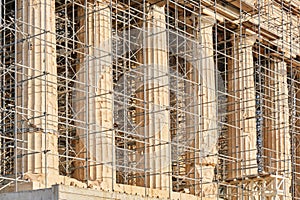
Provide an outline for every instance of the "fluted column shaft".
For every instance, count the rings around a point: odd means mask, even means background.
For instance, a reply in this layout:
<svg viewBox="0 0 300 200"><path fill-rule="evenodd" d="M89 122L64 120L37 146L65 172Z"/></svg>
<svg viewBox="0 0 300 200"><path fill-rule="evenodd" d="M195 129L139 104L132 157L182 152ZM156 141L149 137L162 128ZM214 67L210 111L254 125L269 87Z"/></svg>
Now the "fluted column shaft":
<svg viewBox="0 0 300 200"><path fill-rule="evenodd" d="M270 173L279 175L271 180L274 182L268 188L271 192L277 190L280 183L281 191L274 194L273 198L277 197L290 196L289 186L290 188L290 174L291 170L290 153L291 146L290 145L289 120L288 88L287 81L287 66L285 62L276 58L271 63L271 65L268 69L266 74L265 91L265 95L264 116L267 116L264 120L264 132L263 136L264 148L264 171Z"/></svg>
<svg viewBox="0 0 300 200"><path fill-rule="evenodd" d="M76 145L76 149L79 158L87 158L89 162L81 161L77 161L75 165L79 168L75 170L74 177L80 180L85 180L94 181L95 184L100 184L103 189L111 189L112 185L115 181L114 159L115 157L114 138L113 125L113 98L112 94L113 88L111 50L111 29L110 9L106 3L97 1L87 3L87 10L79 9L79 16L81 28L79 35L79 39L82 44L83 49L81 55L79 55L80 61L77 71L78 82L76 85L76 96L75 103L78 119L76 131L79 139Z"/></svg>
<svg viewBox="0 0 300 200"><path fill-rule="evenodd" d="M205 153L202 156L200 162L202 170L202 179L204 183L212 183L210 184L203 184L202 188L203 192L203 196L205 196L213 198L217 198L218 190L217 185L213 183L215 166L217 165L217 139L218 135L217 128L217 114L216 81L216 74L214 60L213 36L213 30L214 18L210 17L203 17L201 20L201 43L203 48L202 51L201 67L202 87L202 121L203 125L202 129L203 133L200 133L201 138L199 146L201 151Z"/></svg>
<svg viewBox="0 0 300 200"><path fill-rule="evenodd" d="M274 79L278 81L276 85L275 96L277 98L275 101L275 119L278 119L278 122L276 124L276 142L273 143L274 146L272 148L277 151L276 157L280 161L276 164L277 169L282 172L280 174L290 171L290 144L289 121L289 110L288 97L289 93L287 81L287 66L285 62L281 61L275 63L275 70L277 73Z"/></svg>
<svg viewBox="0 0 300 200"><path fill-rule="evenodd" d="M139 89L137 96L143 101L147 103L143 112L147 112L142 117L138 117L138 123L143 124L139 129L140 134L145 136L145 143L138 144L138 156L139 167L145 168L148 172L137 179L137 185L166 190L170 189L171 179L170 173L171 171L171 159L170 152L171 148L170 143L170 115L168 110L169 102L168 52L165 17L165 6L161 7L154 5L149 8L145 30L145 46L141 55L138 59L140 63L144 63L146 76L145 81L144 90Z"/></svg>
<svg viewBox="0 0 300 200"><path fill-rule="evenodd" d="M18 149L18 156L22 155L17 161L17 172L34 173L46 173L54 175L58 175L58 137L57 133L58 125L57 84L56 52L55 43L56 39L55 34L55 1L29 0L30 1L18 0L17 23L18 28L17 38L19 42L17 45L17 67L18 71L17 80L19 84L17 90L17 111L18 125L17 130L20 141L17 146L26 150Z"/></svg>
<svg viewBox="0 0 300 200"><path fill-rule="evenodd" d="M267 113L269 117L265 120L266 124L264 134L264 144L265 160L264 164L266 172L279 172L282 174L286 171L290 170L289 162L290 152L290 146L289 123L288 93L287 76L287 67L285 61L276 60L271 63L271 67L269 76L267 76L268 81L265 87L267 98L269 95L268 101L266 101L266 110L270 111Z"/></svg>
<svg viewBox="0 0 300 200"><path fill-rule="evenodd" d="M188 77L192 82L187 85L187 91L190 97L194 96L196 98L188 99L187 104L189 113L197 114L195 115L187 115L187 137L191 140L192 146L196 152L189 153L188 158L191 164L187 168L187 173L189 173L191 178L195 179L195 181L189 181L191 186L190 189L192 193L207 197L216 197L217 193L217 186L214 184L195 184L200 178L206 183L213 183L214 173L214 169L217 163L217 158L215 155L217 152L217 120L216 116L217 112L216 91L215 66L213 56L213 44L212 29L214 22L214 18L207 16L203 16L198 19L199 33L197 33L196 38L200 43L201 47L195 46L195 52L190 63L192 64L193 69L189 69L194 72ZM196 117L197 115L201 116L200 120Z"/></svg>
<svg viewBox="0 0 300 200"><path fill-rule="evenodd" d="M228 100L229 104L228 109L229 114L228 117L228 122L230 125L228 128L228 136L229 156L233 158L228 165L228 178L236 178L250 175L257 174L256 153L257 155L256 144L257 139L256 134L256 124L255 91L254 68L252 49L252 47L257 37L245 35L247 36L242 36L233 40L232 59L229 64L228 69L228 90L229 94Z"/></svg>

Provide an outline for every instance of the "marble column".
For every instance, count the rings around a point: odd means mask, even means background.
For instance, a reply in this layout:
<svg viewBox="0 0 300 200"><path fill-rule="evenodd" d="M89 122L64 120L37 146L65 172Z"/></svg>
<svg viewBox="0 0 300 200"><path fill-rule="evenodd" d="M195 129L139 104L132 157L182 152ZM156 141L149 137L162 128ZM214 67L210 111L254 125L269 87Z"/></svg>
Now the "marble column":
<svg viewBox="0 0 300 200"><path fill-rule="evenodd" d="M18 86L17 87L17 130L19 142L17 146L17 153L19 157L17 160L17 172L31 174L47 174L52 176L59 174L58 167L58 125L57 84L56 51L55 42L56 44L55 27L55 0L46 1L38 0L18 0L16 16L17 20L17 56L16 61Z"/></svg>
<svg viewBox="0 0 300 200"><path fill-rule="evenodd" d="M202 79L201 84L202 82L202 118L201 122L202 126L202 134L200 131L200 137L201 137L199 146L200 152L204 152L203 153L200 158L200 162L202 173L202 179L204 184L202 186L202 196L206 196L212 198L217 198L218 191L217 186L213 181L215 168L218 162L217 153L218 153L217 148L218 131L217 128L217 117L216 76L216 71L214 60L213 36L212 38L213 33L212 29L215 22L213 17L201 17L201 28L200 32L201 36L202 51L201 60L201 73L200 75Z"/></svg>
<svg viewBox="0 0 300 200"><path fill-rule="evenodd" d="M79 9L78 14L80 27L79 38L79 42L81 43L82 51L79 55L80 63L77 68L77 73L76 94L74 100L75 107L77 113L76 132L79 139L76 145L76 151L80 160L75 161L75 168L74 177L80 180L89 181L89 184L97 185L106 190L112 189L112 185L115 181L115 169L114 165L115 155L114 135L113 126L113 86L112 69L111 46L112 28L109 5L103 1L88 1L86 9Z"/></svg>
<svg viewBox="0 0 300 200"><path fill-rule="evenodd" d="M194 179L189 182L191 192L197 195L204 197L217 198L217 185L213 183L215 166L217 165L217 113L216 85L216 81L213 46L213 25L215 22L214 18L209 16L202 16L196 19L200 31L196 33L196 39L199 43L200 47L194 45L195 50L192 56L192 60L189 62L192 66L190 76L187 78L192 81L187 84L186 91L190 97L195 96L191 99L187 99L187 107L188 113L193 113L193 115L188 114L187 119L187 134L188 138L191 142L191 146L196 149L190 153L189 152L188 159L190 163L187 167L187 172L190 178ZM202 184L199 184L199 179L202 179Z"/></svg>
<svg viewBox="0 0 300 200"><path fill-rule="evenodd" d="M284 174L290 170L290 145L289 122L289 113L288 96L287 73L287 67L285 62L281 60L275 59L271 64L270 69L270 74L266 78L270 80L266 83L265 88L267 93L268 101L266 101L269 117L265 120L266 124L264 134L264 142L265 162L264 160L265 171L272 173L276 172L280 174Z"/></svg>
<svg viewBox="0 0 300 200"><path fill-rule="evenodd" d="M257 168L256 153L257 155L256 144L257 139L256 134L256 118L255 95L255 91L254 68L252 47L256 40L255 36L241 35L233 38L232 43L232 60L230 60L228 67L228 90L229 94L228 99L228 123L230 124L228 128L228 156L232 159L228 163L228 178L231 179L257 174Z"/></svg>
<svg viewBox="0 0 300 200"><path fill-rule="evenodd" d="M264 171L268 173L277 174L277 176L269 180L269 185L266 190L271 193L281 187L281 190L276 192L272 198L286 196L290 196L289 188L290 186L290 174L291 170L290 151L291 147L290 143L289 120L288 88L287 79L287 66L285 62L275 57L270 61L270 65L266 69L265 75L264 96L264 127L263 132L264 162Z"/></svg>
<svg viewBox="0 0 300 200"><path fill-rule="evenodd" d="M138 154L137 156L138 168L146 170L146 174L140 173L140 178L137 178L137 185L164 190L168 190L171 185L171 163L170 126L170 115L168 110L169 102L168 52L166 28L165 6L159 7L161 6L151 5L147 14L147 19L145 25L145 34L144 41L145 45L143 50L138 57L138 61L143 64L143 72L145 73L144 80L145 85L141 88L137 88L137 97L139 99L141 109L137 112L140 116L137 119L137 124L140 124L139 131L140 135L144 136L144 142L142 142L137 144Z"/></svg>

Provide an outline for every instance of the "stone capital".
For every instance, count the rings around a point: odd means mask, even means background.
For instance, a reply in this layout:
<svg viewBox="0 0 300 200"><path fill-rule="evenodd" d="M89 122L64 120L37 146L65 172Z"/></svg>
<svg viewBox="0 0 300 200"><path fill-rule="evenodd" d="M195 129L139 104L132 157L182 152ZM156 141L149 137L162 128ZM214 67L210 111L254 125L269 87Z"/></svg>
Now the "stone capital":
<svg viewBox="0 0 300 200"><path fill-rule="evenodd" d="M148 2L152 5L157 5L155 6L161 7L165 6L167 2L166 0L159 1L155 0L149 0Z"/></svg>
<svg viewBox="0 0 300 200"><path fill-rule="evenodd" d="M249 46L253 46L256 41L258 37L255 35L251 35L245 34L239 35L235 34L232 38L231 42L234 44L244 45Z"/></svg>
<svg viewBox="0 0 300 200"><path fill-rule="evenodd" d="M211 27L216 23L216 19L214 17L210 16L203 16L199 17L199 18L201 25L201 27Z"/></svg>
<svg viewBox="0 0 300 200"><path fill-rule="evenodd" d="M281 56L277 55L271 55L271 58L274 63L285 63L285 61Z"/></svg>
<svg viewBox="0 0 300 200"><path fill-rule="evenodd" d="M198 16L200 15L193 15L188 19L190 20L189 23L192 24L193 24L194 19L196 23L196 24L198 27L199 28L211 28L216 22L215 18L211 16L202 15Z"/></svg>
<svg viewBox="0 0 300 200"><path fill-rule="evenodd" d="M254 44L256 41L258 37L255 35L249 35L251 36L245 35L244 40L245 44L253 46L251 45L255 45Z"/></svg>

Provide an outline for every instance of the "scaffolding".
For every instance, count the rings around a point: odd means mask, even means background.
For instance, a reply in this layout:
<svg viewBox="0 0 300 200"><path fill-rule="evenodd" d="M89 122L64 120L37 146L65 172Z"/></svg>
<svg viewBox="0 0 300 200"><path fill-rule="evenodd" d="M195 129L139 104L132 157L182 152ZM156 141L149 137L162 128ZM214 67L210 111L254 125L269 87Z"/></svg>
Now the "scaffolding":
<svg viewBox="0 0 300 200"><path fill-rule="evenodd" d="M38 182L41 189L57 183L100 190L132 192L147 196L175 199L197 198L204 199L300 199L300 2L296 0L187 0L1 0L0 5L0 39L1 45L0 64L0 192L24 190L25 185L30 182Z"/></svg>

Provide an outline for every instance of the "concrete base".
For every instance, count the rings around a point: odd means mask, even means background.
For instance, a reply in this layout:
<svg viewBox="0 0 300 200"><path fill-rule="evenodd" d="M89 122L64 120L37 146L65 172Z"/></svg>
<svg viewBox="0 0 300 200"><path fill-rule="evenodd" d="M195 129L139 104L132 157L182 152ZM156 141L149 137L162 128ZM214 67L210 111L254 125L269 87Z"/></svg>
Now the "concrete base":
<svg viewBox="0 0 300 200"><path fill-rule="evenodd" d="M190 194L181 193L175 192L170 193L166 191L159 190L127 185L117 184L114 191L106 191L88 188L83 188L64 185L54 185L50 188L40 189L40 185L35 182L26 182L18 184L19 192L12 192L13 186L12 186L1 192L8 192L0 194L0 200L9 200L13 199L16 200L20 199L25 200L60 200L64 199L81 200L81 199L90 200L116 199L123 200L145 200L143 199L152 200L173 199L179 200L183 200L187 199L192 200L212 200L216 198L202 198L194 196Z"/></svg>

